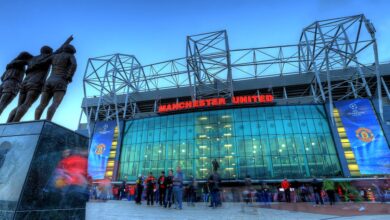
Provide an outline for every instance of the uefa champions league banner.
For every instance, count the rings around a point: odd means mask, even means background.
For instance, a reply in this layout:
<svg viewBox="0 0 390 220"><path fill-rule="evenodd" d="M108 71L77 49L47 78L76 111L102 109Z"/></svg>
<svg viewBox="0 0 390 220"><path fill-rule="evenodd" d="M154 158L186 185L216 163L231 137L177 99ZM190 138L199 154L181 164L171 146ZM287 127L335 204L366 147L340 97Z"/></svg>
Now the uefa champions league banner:
<svg viewBox="0 0 390 220"><path fill-rule="evenodd" d="M91 146L89 151L88 162L88 173L90 177L94 180L104 179L106 170L106 168L114 135L114 131L117 125L115 121L107 121L101 122L96 123L94 133L92 139Z"/></svg>
<svg viewBox="0 0 390 220"><path fill-rule="evenodd" d="M370 101L367 99L353 99L355 100L338 101L334 103L339 112L342 123L345 129L361 174L367 175L384 174L390 174L390 151L389 146L385 138L382 130Z"/></svg>

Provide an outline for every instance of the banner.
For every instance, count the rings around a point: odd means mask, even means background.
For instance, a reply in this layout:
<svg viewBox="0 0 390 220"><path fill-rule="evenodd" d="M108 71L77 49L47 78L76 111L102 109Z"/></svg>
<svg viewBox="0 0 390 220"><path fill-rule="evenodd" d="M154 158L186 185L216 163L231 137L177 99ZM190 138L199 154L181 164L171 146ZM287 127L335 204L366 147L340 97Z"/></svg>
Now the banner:
<svg viewBox="0 0 390 220"><path fill-rule="evenodd" d="M94 180L104 179L106 170L106 168L114 135L114 131L117 125L115 121L109 121L105 122L98 122L96 123L88 158L88 173L90 177Z"/></svg>
<svg viewBox="0 0 390 220"><path fill-rule="evenodd" d="M358 165L361 174L367 175L384 174L390 174L390 151L389 146L385 138L382 130L370 101L367 99L353 99L355 100L338 101L334 102L335 106L338 110L343 125L346 131L347 137L350 141L351 147Z"/></svg>

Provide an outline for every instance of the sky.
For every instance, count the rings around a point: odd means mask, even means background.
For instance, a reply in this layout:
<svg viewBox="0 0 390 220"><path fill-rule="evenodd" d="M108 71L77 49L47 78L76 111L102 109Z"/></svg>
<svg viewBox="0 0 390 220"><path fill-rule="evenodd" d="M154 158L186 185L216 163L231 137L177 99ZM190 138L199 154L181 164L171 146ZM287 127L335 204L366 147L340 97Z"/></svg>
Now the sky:
<svg viewBox="0 0 390 220"><path fill-rule="evenodd" d="M201 33L227 29L231 49L291 44L298 43L300 34L303 28L317 20L354 15L363 13L374 23L378 44L380 62L390 62L390 1L382 0L312 0L308 1L284 0L180 0L126 0L15 0L0 0L0 27L2 31L0 37L0 68L4 71L7 64L22 51L27 51L37 56L42 45L49 45L55 49L59 47L66 38L73 33L74 39L73 44L77 50L76 58L78 63L78 67L72 83L68 87L67 94L52 121L73 130L77 129L81 110L81 104L83 96L83 85L82 81L88 58L115 53L133 54L143 65L185 56L185 46L186 36ZM0 117L0 123L5 123L9 113L17 105L17 96ZM34 111L39 102L38 100L25 116L24 121L33 120Z"/></svg>

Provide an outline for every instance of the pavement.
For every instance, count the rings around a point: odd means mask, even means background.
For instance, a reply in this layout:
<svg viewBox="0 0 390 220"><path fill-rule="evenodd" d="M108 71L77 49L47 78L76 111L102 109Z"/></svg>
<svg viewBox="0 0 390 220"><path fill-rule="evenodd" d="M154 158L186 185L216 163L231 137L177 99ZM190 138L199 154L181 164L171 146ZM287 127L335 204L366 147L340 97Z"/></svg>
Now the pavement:
<svg viewBox="0 0 390 220"><path fill-rule="evenodd" d="M314 206L314 204L309 202L307 203L286 203L273 203L271 206L272 209L285 210L303 212L319 214L326 214L338 216L357 216L366 215L364 216L371 215L390 215L390 204L383 203L361 202L339 202L335 205L331 206L327 203L324 205L318 205Z"/></svg>
<svg viewBox="0 0 390 220"><path fill-rule="evenodd" d="M182 211L172 208L168 209L158 206L148 206L144 203L141 205L137 205L133 202L112 200L104 202L94 201L87 203L86 216L86 220L120 220L124 219L145 220L151 219L188 220L257 220L261 219L278 220L282 220L286 219L291 220L361 220L390 220L390 214L382 214L374 215L370 212L368 213L360 212L359 215L346 215L317 213L321 208L329 210L345 209L342 204L338 209L327 207L314 207L310 204L307 204L308 211L300 211L290 210L288 204L286 207L287 210L283 210L284 204L272 204L270 208L257 205L247 205L240 203L224 203L223 206L215 209L209 208L205 203L198 203L194 206L188 206L184 202ZM384 206L386 212L389 206ZM302 208L296 208L296 210L300 210Z"/></svg>

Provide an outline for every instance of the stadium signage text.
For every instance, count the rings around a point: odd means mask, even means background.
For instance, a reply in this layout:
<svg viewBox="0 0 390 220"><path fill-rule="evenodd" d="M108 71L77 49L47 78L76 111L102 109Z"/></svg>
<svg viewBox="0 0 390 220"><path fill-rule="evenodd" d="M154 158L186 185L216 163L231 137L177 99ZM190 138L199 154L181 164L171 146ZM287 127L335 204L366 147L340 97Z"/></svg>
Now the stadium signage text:
<svg viewBox="0 0 390 220"><path fill-rule="evenodd" d="M158 109L158 112L161 113L191 109L197 108L214 107L219 106L223 106L227 104L227 100L224 98L212 98L208 99L203 99L191 101L184 101L175 103L165 104L161 104ZM262 104L263 103L272 103L274 99L273 95L267 94L263 95L259 95L241 96L236 96L232 97L231 103L234 105L251 104L258 103Z"/></svg>

